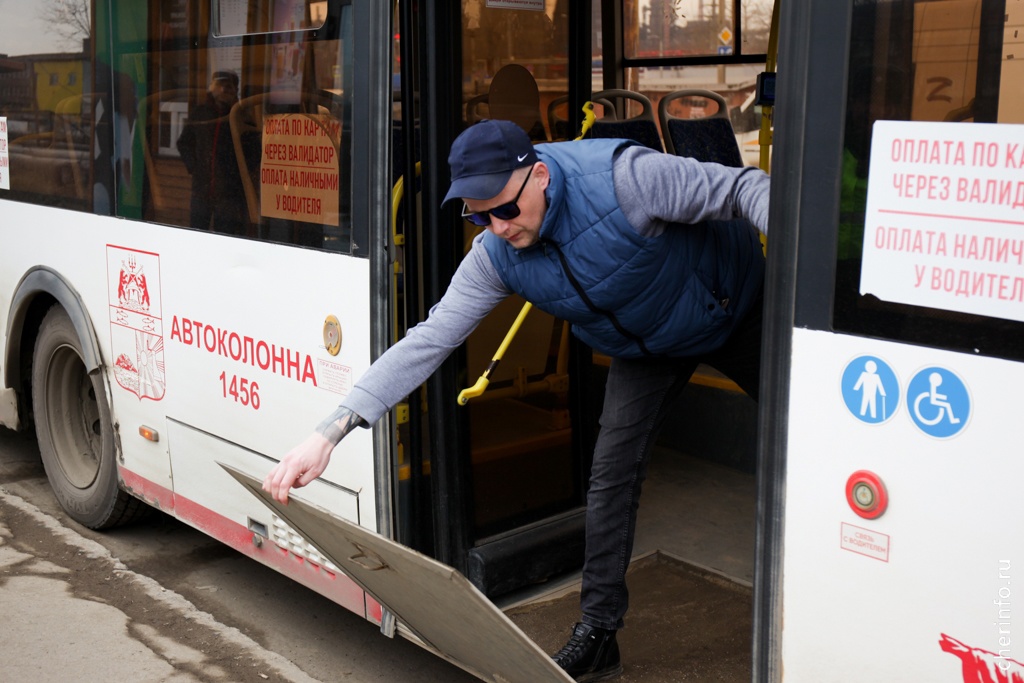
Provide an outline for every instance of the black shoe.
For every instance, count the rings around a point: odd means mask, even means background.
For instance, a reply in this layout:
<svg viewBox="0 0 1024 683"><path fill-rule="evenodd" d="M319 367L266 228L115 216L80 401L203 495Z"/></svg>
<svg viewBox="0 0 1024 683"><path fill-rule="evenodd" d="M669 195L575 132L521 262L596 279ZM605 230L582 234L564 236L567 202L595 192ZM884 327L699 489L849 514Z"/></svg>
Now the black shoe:
<svg viewBox="0 0 1024 683"><path fill-rule="evenodd" d="M568 643L552 657L557 664L579 683L585 683L603 680L617 676L622 673L619 650L616 640L616 631L598 628L577 622Z"/></svg>

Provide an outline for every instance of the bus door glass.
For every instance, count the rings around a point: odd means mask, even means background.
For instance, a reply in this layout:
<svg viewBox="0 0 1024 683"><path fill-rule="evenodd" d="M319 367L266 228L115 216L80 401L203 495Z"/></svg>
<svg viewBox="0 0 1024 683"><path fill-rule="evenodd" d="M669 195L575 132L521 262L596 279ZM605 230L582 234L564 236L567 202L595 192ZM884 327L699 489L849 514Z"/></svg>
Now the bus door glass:
<svg viewBox="0 0 1024 683"><path fill-rule="evenodd" d="M859 679L944 681L1015 680L1024 676L1024 656L1015 609L1017 575L1024 563L1024 510L1014 492L1024 473L1019 451L1019 388L1024 381L1024 283L1020 169L1024 116L1019 55L1024 17L1020 3L984 0L853 2L847 74L833 68L828 78L846 78L845 115L840 125L834 292L830 321L793 330L782 586L782 665L788 680L827 680L848 676L853 666ZM800 231L806 241L831 237L819 223ZM797 304L818 294L809 287L797 290ZM831 126L832 121L816 120L807 126Z"/></svg>
<svg viewBox="0 0 1024 683"><path fill-rule="evenodd" d="M569 370L570 340L568 326L534 307L525 320L491 378L488 390L468 403L472 492L472 535L484 570L472 578L491 595L579 566L580 524L570 524L574 550L560 558L530 556L524 548L516 561L520 566L512 572L487 570L487 554L480 546L514 529L571 512L583 505L583 476L581 457L573 448L573 431L578 426L572 414ZM462 87L459 118L465 127L485 118L514 121L536 144L574 138L568 114L569 67L567 3L561 2L513 4L473 2L462 4ZM467 341L466 382L471 385L486 368L525 302L515 295L501 304ZM467 250L482 229L463 220L462 247ZM491 574L505 576L497 584Z"/></svg>

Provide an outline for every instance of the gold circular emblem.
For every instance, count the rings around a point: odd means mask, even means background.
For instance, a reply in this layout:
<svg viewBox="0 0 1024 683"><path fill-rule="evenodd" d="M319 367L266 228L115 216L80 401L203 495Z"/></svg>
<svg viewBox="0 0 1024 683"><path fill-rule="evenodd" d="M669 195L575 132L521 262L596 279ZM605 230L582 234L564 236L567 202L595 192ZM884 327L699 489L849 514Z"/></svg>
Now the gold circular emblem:
<svg viewBox="0 0 1024 683"><path fill-rule="evenodd" d="M323 326L323 339L326 350L334 357L339 354L342 343L342 333L340 323L336 316L332 315L328 315Z"/></svg>

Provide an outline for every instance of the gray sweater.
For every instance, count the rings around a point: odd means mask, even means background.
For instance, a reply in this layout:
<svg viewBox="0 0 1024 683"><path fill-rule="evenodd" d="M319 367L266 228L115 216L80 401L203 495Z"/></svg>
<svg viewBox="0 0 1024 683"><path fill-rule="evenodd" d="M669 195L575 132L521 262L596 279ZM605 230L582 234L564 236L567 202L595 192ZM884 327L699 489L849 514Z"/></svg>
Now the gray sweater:
<svg viewBox="0 0 1024 683"><path fill-rule="evenodd" d="M613 165L613 177L617 199L629 223L642 236L657 236L670 224L690 224L708 220L727 220L739 217L746 218L763 233L767 233L769 194L769 176L755 168L732 168L661 153L639 146L625 148ZM425 381L454 349L461 344L492 309L511 293L501 281L484 248L481 234L473 241L471 249L457 269L444 296L430 311L427 319L409 330L407 335L376 360L339 405L353 411L370 425Z"/></svg>

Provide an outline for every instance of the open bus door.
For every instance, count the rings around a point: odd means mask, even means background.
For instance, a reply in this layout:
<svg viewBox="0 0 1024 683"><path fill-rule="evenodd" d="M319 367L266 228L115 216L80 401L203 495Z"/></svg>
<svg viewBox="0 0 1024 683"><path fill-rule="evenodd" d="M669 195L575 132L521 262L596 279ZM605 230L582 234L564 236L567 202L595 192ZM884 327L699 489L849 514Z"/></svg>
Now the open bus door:
<svg viewBox="0 0 1024 683"><path fill-rule="evenodd" d="M440 207L448 185L448 151L457 134L483 117L515 121L538 144L573 140L581 130L583 104L599 92L630 90L649 104L639 130L658 129L652 113L662 97L695 87L723 89L737 105L753 90L767 33L765 21L761 41L740 42L723 52L719 35L724 20L732 34L758 35L734 3L714 3L699 25L715 32L669 26L670 1L663 11L644 12L643 3L626 3L635 19L624 20L608 1L543 3L426 3L422 12L415 3L399 3L400 39L396 58L394 174L402 179L405 200L395 210L402 232L396 231L395 339L421 319L440 298L480 228L459 217L460 201ZM497 597L577 571L583 564L585 500L609 360L572 338L562 321L534 308L491 377L488 391L461 406L454 398L485 369L524 302L514 297L497 307L397 414L398 471L395 538L460 570L488 596ZM672 444L753 472L755 409L735 384L722 404L700 400L696 392L683 398L691 407L662 434ZM647 15L679 44L670 64L654 67L646 61L654 30L641 48L639 37L629 32L630 75L624 80L620 35ZM617 115L608 99L597 103L606 124L632 111L624 105ZM687 117L707 109L686 102ZM745 569L734 575L751 580Z"/></svg>
<svg viewBox="0 0 1024 683"><path fill-rule="evenodd" d="M568 338L561 323L534 308L483 395L462 406L455 399L484 370L523 303L512 301L495 311L396 413L396 540L461 571L482 593L507 605L522 604L573 582L583 562L585 495L608 361ZM608 2L564 2L512 7L499 3L399 3L400 39L394 65L394 174L402 179L402 203L394 208L403 232L395 234L396 339L423 317L444 292L477 229L459 218L460 202L440 207L448 185L449 144L464 127L484 117L516 120L537 144L573 139L579 131L582 105L596 93L621 84L661 97L695 83L727 90L742 103L742 88L754 89L757 53L722 55L718 30L696 48L702 54L659 69L650 82L618 82L600 66L620 63L609 34L621 33L624 23ZM673 423L674 448L693 446L693 432L723 441L705 450L737 456L727 464L751 464L740 472L697 465L703 478L675 476L694 461L666 455L662 487L651 484L643 502L651 532L643 546L644 558L702 568L735 584L740 605L747 603L752 572L753 506L744 495L752 489L753 441L754 406L738 387L724 389L717 412L704 397L712 390L700 386L689 404L702 408ZM578 617L578 603L570 614L550 618L561 639ZM731 625L748 637L750 613L738 615ZM685 433L708 412L713 424ZM526 629L551 652L563 643L548 642ZM740 11L727 19L738 34ZM693 41L695 29L677 39ZM731 519L726 533L721 508ZM708 67L709 59L729 63ZM633 3L638 20L643 8Z"/></svg>
<svg viewBox="0 0 1024 683"><path fill-rule="evenodd" d="M1024 681L1024 657L1013 605L1024 555L1024 509L1015 490L1021 480L1019 387L1024 383L1021 175L1024 103L1018 62L1022 17L1020 3L995 0L845 2L845 5L784 1L771 225L767 287L766 367L762 381L759 562L756 582L755 681L847 680Z"/></svg>
<svg viewBox="0 0 1024 683"><path fill-rule="evenodd" d="M397 425L396 539L461 571L484 593L493 597L579 569L583 555L583 510L590 442L595 431L589 352L570 339L561 322L541 311L532 312L484 395L462 406L455 398L482 371L524 302L514 296L498 307L429 379L424 389L409 396ZM480 16L464 17L465 3L426 3L427 11L399 2L393 129L395 176L402 179L404 199L396 209L395 339L422 319L440 298L480 228L459 218L460 203L440 207L449 183L449 144L467 126L483 117L519 119L524 107L530 111L528 126L537 143L548 141L542 115L551 100L590 83L590 59L569 59L570 32L589 32L589 22L571 28L567 14L476 5Z"/></svg>
<svg viewBox="0 0 1024 683"><path fill-rule="evenodd" d="M225 465L228 472L310 542L321 553L382 604L425 645L483 680L498 683L540 683L572 680L557 664L520 630L461 574L453 569L298 498L292 497L286 506L261 489L262 481Z"/></svg>

